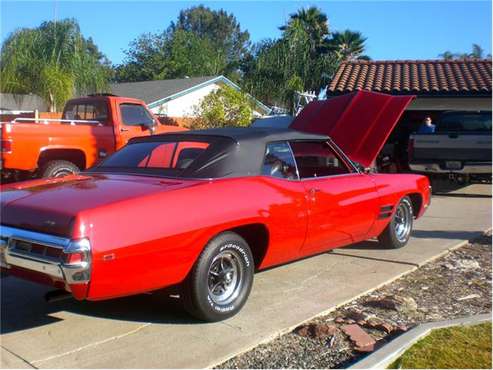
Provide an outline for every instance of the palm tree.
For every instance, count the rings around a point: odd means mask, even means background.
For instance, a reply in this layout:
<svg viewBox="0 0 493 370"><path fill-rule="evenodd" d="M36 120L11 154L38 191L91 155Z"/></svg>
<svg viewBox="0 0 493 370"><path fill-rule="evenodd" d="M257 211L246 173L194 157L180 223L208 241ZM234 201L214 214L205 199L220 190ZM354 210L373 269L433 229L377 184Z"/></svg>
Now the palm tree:
<svg viewBox="0 0 493 370"><path fill-rule="evenodd" d="M479 45L477 44L473 44L472 47L472 52L470 55L471 57L479 59L483 58L484 53L484 49Z"/></svg>
<svg viewBox="0 0 493 370"><path fill-rule="evenodd" d="M360 32L348 30L341 32L334 32L330 38L327 43L329 50L334 52L340 60L344 60L345 61L350 60L363 59L367 59L368 57L363 55L365 50L365 46L366 38L364 38Z"/></svg>
<svg viewBox="0 0 493 370"><path fill-rule="evenodd" d="M313 49L321 46L326 38L329 34L329 25L327 16L318 8L313 6L307 9L301 8L297 13L291 14L287 24L278 28L284 32L284 36L287 38L291 38L302 30L308 37Z"/></svg>
<svg viewBox="0 0 493 370"><path fill-rule="evenodd" d="M43 22L40 27L33 29L21 29L11 34L2 45L0 63L0 76L2 83L2 91L12 93L34 93L44 98L50 107L50 111L55 111L64 104L64 102L75 94L85 94L91 92L100 92L107 86L108 72L101 60L104 56L99 52L91 40L87 40L82 37L78 24L75 20L67 19L57 22Z"/></svg>
<svg viewBox="0 0 493 370"><path fill-rule="evenodd" d="M453 60L456 56L455 54L450 51L446 51L443 53L439 54L439 57L445 60Z"/></svg>

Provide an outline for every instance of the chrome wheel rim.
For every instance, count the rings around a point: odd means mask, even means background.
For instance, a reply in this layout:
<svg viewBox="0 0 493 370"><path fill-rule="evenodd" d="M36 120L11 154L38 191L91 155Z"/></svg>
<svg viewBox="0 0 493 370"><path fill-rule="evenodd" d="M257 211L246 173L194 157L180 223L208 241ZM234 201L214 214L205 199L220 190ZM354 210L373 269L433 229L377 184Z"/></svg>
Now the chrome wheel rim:
<svg viewBox="0 0 493 370"><path fill-rule="evenodd" d="M54 178L63 177L69 175L74 174L74 172L68 169L60 169L54 173L52 177Z"/></svg>
<svg viewBox="0 0 493 370"><path fill-rule="evenodd" d="M394 216L394 230L396 238L401 242L405 242L408 238L411 230L411 226L412 214L409 206L405 203L401 202L398 206Z"/></svg>
<svg viewBox="0 0 493 370"><path fill-rule="evenodd" d="M240 292L243 281L243 277L240 260L241 256L234 251L229 250L221 252L216 256L214 258L210 266L208 274L208 283L209 295L214 303L223 305L228 304L237 298Z"/></svg>

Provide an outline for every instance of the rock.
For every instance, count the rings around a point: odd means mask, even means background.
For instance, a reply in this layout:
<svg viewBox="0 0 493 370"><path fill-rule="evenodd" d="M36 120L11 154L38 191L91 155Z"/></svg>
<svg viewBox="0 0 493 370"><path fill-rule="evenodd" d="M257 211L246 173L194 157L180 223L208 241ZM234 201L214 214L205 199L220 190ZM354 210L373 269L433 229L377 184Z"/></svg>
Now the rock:
<svg viewBox="0 0 493 370"><path fill-rule="evenodd" d="M480 298L480 295L478 294L470 294L472 295L468 295L463 297L457 298L457 301L461 301L473 299L478 298Z"/></svg>
<svg viewBox="0 0 493 370"><path fill-rule="evenodd" d="M475 270L480 268L480 264L477 261L469 259L461 259L457 260L452 263L446 263L442 264L442 266L450 270L460 270L464 271Z"/></svg>
<svg viewBox="0 0 493 370"><path fill-rule="evenodd" d="M400 325L397 325L394 329L395 332L399 333L403 333L407 331L408 329L408 327L407 326L403 324L398 324Z"/></svg>
<svg viewBox="0 0 493 370"><path fill-rule="evenodd" d="M334 323L338 323L340 324L345 322L344 318L340 317L337 317L334 321L336 322Z"/></svg>
<svg viewBox="0 0 493 370"><path fill-rule="evenodd" d="M466 259L463 259L456 261L456 267L461 270L475 270L480 268L480 266L478 262L474 260Z"/></svg>
<svg viewBox="0 0 493 370"><path fill-rule="evenodd" d="M343 331L355 345L355 350L361 352L373 352L376 341L365 331L359 326L355 324L351 325L344 325L342 328Z"/></svg>
<svg viewBox="0 0 493 370"><path fill-rule="evenodd" d="M377 318L372 318L368 320L367 321L365 327L381 331L385 331L388 334L394 331L394 326L391 324L387 322Z"/></svg>
<svg viewBox="0 0 493 370"><path fill-rule="evenodd" d="M397 309L396 303L393 299L385 297L386 298L383 298L372 300L365 302L365 305L377 308L385 309L389 309L396 310L396 307Z"/></svg>
<svg viewBox="0 0 493 370"><path fill-rule="evenodd" d="M415 301L412 297L408 297L396 295L392 296L388 296L375 300L371 300L364 303L369 306L384 309L397 311L398 312L409 313L417 310L418 307Z"/></svg>
<svg viewBox="0 0 493 370"><path fill-rule="evenodd" d="M297 327L294 331L295 333L303 337L308 337L309 335L309 326L307 325L303 325L299 327Z"/></svg>
<svg viewBox="0 0 493 370"><path fill-rule="evenodd" d="M357 321L357 324L360 326L364 326L366 325L366 321L364 320L361 320Z"/></svg>
<svg viewBox="0 0 493 370"><path fill-rule="evenodd" d="M348 311L344 315L346 319L351 319L355 321L359 321L366 320L368 316L368 315L361 311L356 309L352 309Z"/></svg>
<svg viewBox="0 0 493 370"><path fill-rule="evenodd" d="M311 323L313 324L303 325L295 329L296 334L305 337L309 337L315 339L327 339L327 338L335 335L338 331L337 327L333 325L323 324Z"/></svg>
<svg viewBox="0 0 493 370"><path fill-rule="evenodd" d="M355 324L355 320L351 319L345 319L345 323L348 324Z"/></svg>

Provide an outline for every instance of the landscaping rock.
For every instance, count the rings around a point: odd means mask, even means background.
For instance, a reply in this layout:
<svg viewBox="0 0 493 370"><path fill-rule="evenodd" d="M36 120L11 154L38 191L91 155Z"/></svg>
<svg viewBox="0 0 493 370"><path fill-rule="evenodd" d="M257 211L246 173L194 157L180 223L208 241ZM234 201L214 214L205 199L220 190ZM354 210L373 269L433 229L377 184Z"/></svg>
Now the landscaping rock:
<svg viewBox="0 0 493 370"><path fill-rule="evenodd" d="M480 298L480 295L478 294L470 294L472 295L468 295L463 297L458 298L457 301L462 301L471 299Z"/></svg>
<svg viewBox="0 0 493 370"><path fill-rule="evenodd" d="M312 323L314 324L303 325L295 329L295 332L299 335L305 337L309 337L315 339L326 339L334 335L338 332L338 328L336 326L332 325L317 323Z"/></svg>
<svg viewBox="0 0 493 370"><path fill-rule="evenodd" d="M355 346L355 350L359 352L373 352L376 341L358 325L354 324L350 325L344 325L341 330L348 336Z"/></svg>
<svg viewBox="0 0 493 370"><path fill-rule="evenodd" d="M367 319L368 317L369 316L362 311L355 309L350 309L344 315L346 319L350 319L356 321L363 321Z"/></svg>
<svg viewBox="0 0 493 370"><path fill-rule="evenodd" d="M397 335L421 323L451 319L485 313L490 313L492 308L492 295L491 279L492 267L491 236L484 236L478 241L473 242L421 267L405 276L366 295L354 300L325 316L313 320L310 324L320 324L336 326L344 323L345 319L355 319L349 312L363 312L367 317L363 320L356 320L376 342L375 348L391 340ZM226 368L344 368L365 354L355 350L353 342L340 329L329 338L319 340L312 338L308 324L302 326L296 330L306 327L305 337L294 332L283 335L248 352L227 361L217 367ZM393 326L393 330L389 335L384 327L377 329L367 326L368 322L377 326L386 323ZM372 306L368 302L384 300L383 304ZM480 267L474 270L476 264L469 262L456 262L461 260L476 261ZM412 300L396 298L396 296L412 298ZM406 306L409 311L401 310ZM475 295L480 297L470 298Z"/></svg>
<svg viewBox="0 0 493 370"><path fill-rule="evenodd" d="M367 301L366 304L368 306L382 309L393 310L399 312L403 312L408 313L416 311L418 307L415 300L411 297L407 297L398 295L388 296L381 298Z"/></svg>

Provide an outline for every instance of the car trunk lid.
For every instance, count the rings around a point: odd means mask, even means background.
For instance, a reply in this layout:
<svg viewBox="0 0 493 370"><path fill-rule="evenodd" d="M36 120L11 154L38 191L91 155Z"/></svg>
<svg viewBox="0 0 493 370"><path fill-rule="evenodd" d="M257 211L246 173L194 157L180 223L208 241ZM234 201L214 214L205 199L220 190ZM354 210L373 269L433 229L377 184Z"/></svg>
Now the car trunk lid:
<svg viewBox="0 0 493 370"><path fill-rule="evenodd" d="M138 197L150 195L155 193L169 191L198 184L199 180L170 179L151 177L126 175L102 174L95 175L74 175L61 178L31 181L8 185L2 187L1 209L2 213L2 224L62 236L69 236L73 222L77 214L85 210L91 209Z"/></svg>

